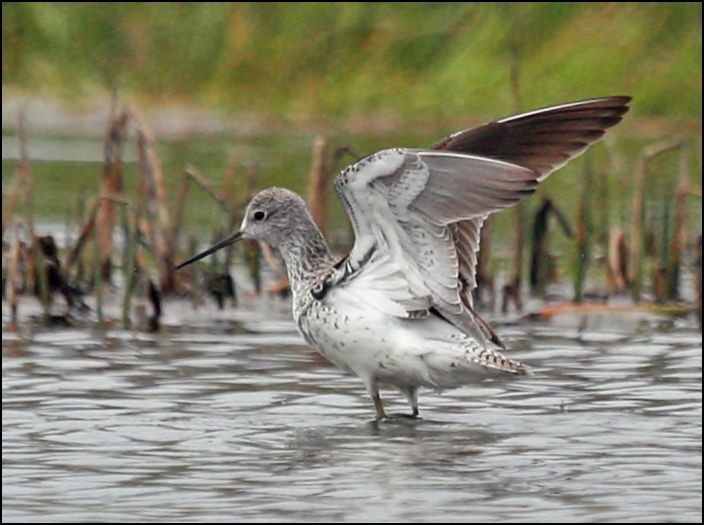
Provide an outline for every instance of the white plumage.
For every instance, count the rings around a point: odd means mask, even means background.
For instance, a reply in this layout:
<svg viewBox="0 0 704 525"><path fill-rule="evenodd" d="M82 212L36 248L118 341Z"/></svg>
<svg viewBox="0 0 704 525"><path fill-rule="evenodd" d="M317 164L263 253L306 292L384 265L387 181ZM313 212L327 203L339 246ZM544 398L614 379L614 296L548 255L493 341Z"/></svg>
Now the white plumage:
<svg viewBox="0 0 704 525"><path fill-rule="evenodd" d="M593 144L628 111L629 97L609 97L545 108L453 134L426 150L395 148L374 153L342 171L334 184L350 218L356 241L347 258L335 260L301 197L283 188L270 188L256 195L248 206L240 231L180 265L187 265L243 237L258 239L279 250L285 262L293 294L293 314L300 332L307 342L333 363L361 377L371 395L379 418L386 417L378 389L383 383L398 388L411 404L413 417L418 415L417 395L419 387L451 388L470 383L479 374L491 370L520 374L530 373L528 367L499 353L504 344L474 310L471 293L476 286L475 269L481 227L487 215L512 205L534 192L540 181Z"/></svg>

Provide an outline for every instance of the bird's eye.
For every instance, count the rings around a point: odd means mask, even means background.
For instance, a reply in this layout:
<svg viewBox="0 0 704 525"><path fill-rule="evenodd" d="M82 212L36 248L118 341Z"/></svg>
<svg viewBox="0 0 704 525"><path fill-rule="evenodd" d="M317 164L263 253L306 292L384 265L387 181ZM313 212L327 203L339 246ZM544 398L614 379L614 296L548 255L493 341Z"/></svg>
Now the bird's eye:
<svg viewBox="0 0 704 525"><path fill-rule="evenodd" d="M264 211L258 210L253 215L254 220L259 221L261 221L265 219L266 218L266 214Z"/></svg>

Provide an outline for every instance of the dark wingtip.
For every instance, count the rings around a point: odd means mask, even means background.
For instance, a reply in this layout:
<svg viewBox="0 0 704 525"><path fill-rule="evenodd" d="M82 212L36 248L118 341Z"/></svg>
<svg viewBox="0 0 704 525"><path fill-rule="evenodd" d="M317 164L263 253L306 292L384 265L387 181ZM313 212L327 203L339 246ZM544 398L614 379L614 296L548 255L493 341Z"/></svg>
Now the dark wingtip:
<svg viewBox="0 0 704 525"><path fill-rule="evenodd" d="M541 180L573 158L581 154L591 145L601 139L608 130L621 122L628 111L632 96L618 95L566 103L535 110L512 116L452 134L433 145L430 149L451 151L488 157L532 169L538 174Z"/></svg>

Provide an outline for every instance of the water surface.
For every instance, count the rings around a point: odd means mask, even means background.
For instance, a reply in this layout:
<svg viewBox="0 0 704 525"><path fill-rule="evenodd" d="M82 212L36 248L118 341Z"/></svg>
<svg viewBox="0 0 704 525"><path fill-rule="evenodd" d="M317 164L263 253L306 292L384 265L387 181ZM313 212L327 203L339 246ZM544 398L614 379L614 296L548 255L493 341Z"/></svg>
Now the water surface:
<svg viewBox="0 0 704 525"><path fill-rule="evenodd" d="M396 417L379 423L360 381L326 364L299 339L285 309L265 313L260 305L251 311L194 312L189 326L167 326L162 334L81 328L44 330L25 326L18 333L10 331L3 311L3 521L422 521L520 521L527 522L622 521L701 521L702 489L701 331L686 319L666 323L646 319L627 332L608 326L566 321L549 324L501 324L499 331L513 349L509 354L532 365L536 373L532 378L490 377L474 385L438 394L424 390L420 396L421 420ZM402 396L390 390L381 393L392 415L410 411Z"/></svg>

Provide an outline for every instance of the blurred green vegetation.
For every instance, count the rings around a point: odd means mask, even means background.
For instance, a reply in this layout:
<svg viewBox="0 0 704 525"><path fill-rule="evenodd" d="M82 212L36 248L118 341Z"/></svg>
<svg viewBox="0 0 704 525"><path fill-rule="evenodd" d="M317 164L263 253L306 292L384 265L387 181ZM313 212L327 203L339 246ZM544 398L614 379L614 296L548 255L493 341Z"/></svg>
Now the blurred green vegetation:
<svg viewBox="0 0 704 525"><path fill-rule="evenodd" d="M383 2L367 3L252 3L2 2L2 55L3 97L17 93L56 97L79 105L82 99L116 90L147 105L177 104L287 116L380 114L442 118L460 114L494 118L517 110L510 79L512 66L519 72L522 110L600 95L629 94L636 98L637 115L701 121L702 9L701 2L608 3L574 2L518 3Z"/></svg>
<svg viewBox="0 0 704 525"><path fill-rule="evenodd" d="M78 213L98 197L102 140L96 135L79 142L93 160L71 155L75 130L70 127L38 142L36 122L46 106L32 103L37 99L52 99L77 109L103 107L107 118L108 96L118 90L122 100L133 101L148 113L171 106L215 110L228 118L254 113L273 125L255 133L240 133L236 125L219 128L218 132L169 133L168 126L159 128L159 150L170 202L176 199L184 165L193 163L218 190L226 186L225 175L232 168L235 194L243 194L247 171L257 165L259 188L279 184L306 195L313 136L324 131L332 148L349 143L362 155L391 146L423 147L460 128L520 111L597 96L627 94L635 98L627 118L588 154L597 185L588 198L595 224L593 255L603 263L610 227L628 229L636 180L632 175L642 149L673 135L686 141L690 182L701 188L702 3L446 3L110 3L4 2L2 8L4 118L2 178L6 189L17 168L12 126L16 116L11 101L27 101L30 152L38 218L80 225ZM681 162L671 153L652 165L645 193L648 230L665 239ZM542 197L552 197L574 225L586 157L566 165L560 176L550 178L524 208L529 225ZM203 233L230 221L201 189L193 187L182 223ZM492 217L492 248L496 267L510 272L515 214L507 212ZM350 242L347 219L338 199L330 198L330 239L338 250ZM133 195L138 172L131 140L125 170L125 195ZM688 199L688 231L701 231L701 200ZM554 228L552 244L565 257L572 242ZM335 116L363 126L337 126ZM282 121L300 124L308 118L313 125L274 126Z"/></svg>

